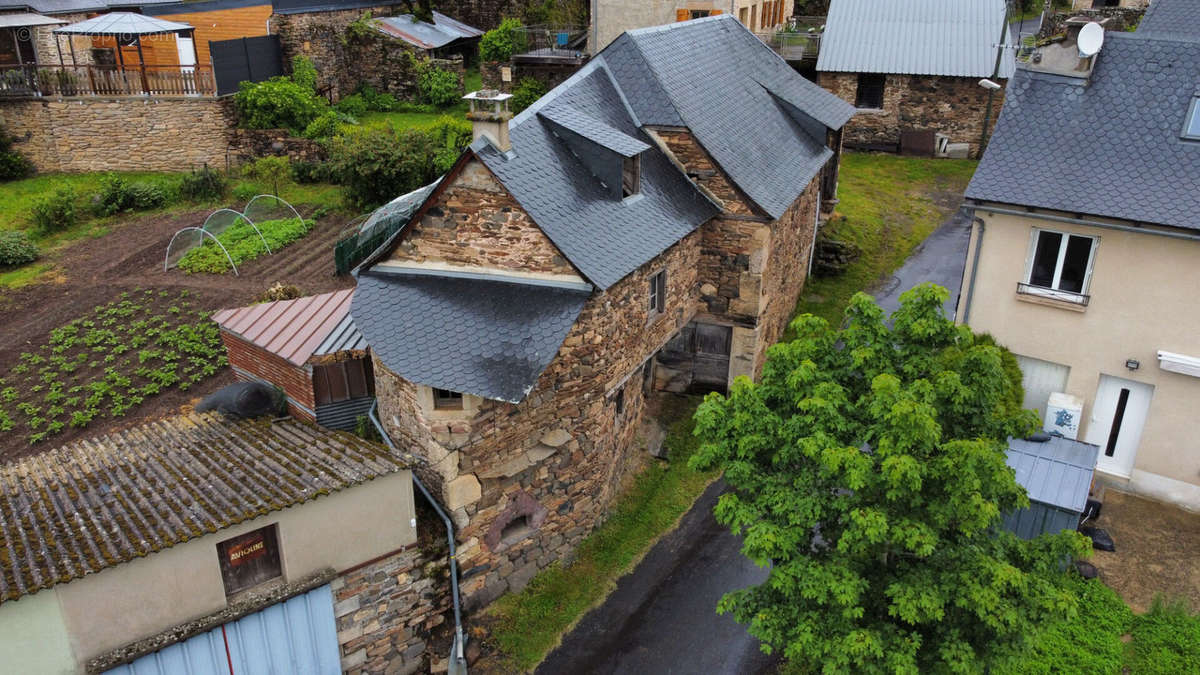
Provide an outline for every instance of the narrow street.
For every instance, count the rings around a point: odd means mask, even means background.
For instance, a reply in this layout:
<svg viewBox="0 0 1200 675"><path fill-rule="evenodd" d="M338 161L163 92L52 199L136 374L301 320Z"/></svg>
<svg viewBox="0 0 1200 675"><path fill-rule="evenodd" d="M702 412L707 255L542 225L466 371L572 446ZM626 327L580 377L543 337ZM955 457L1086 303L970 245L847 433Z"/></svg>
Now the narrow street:
<svg viewBox="0 0 1200 675"><path fill-rule="evenodd" d="M718 616L714 609L723 593L762 582L768 573L740 555L741 540L715 521L711 511L726 484L720 480L712 485L684 516L679 527L656 544L632 572L619 580L616 589L603 604L589 612L535 672L539 675L587 673L612 674L755 674L773 671L777 657L762 654L757 641L728 615ZM971 221L960 209L926 239L895 274L872 293L887 313L899 306L899 295L918 283L930 280L952 291L945 307L952 317L964 268Z"/></svg>

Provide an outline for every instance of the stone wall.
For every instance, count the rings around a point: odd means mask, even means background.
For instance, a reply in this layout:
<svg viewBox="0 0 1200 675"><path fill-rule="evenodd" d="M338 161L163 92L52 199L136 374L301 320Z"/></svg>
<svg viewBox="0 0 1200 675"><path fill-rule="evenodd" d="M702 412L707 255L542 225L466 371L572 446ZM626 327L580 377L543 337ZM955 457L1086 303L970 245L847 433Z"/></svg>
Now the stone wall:
<svg viewBox="0 0 1200 675"><path fill-rule="evenodd" d="M331 582L343 672L352 675L372 673L405 674L430 671L431 660L445 661L446 656L431 649L431 633L447 621L446 614L452 603L447 560L444 551L425 552L414 545L344 572ZM439 521L423 522L422 527L441 530Z"/></svg>
<svg viewBox="0 0 1200 675"><path fill-rule="evenodd" d="M1119 7L1107 7L1095 9L1091 9L1089 1L1083 8L1066 12L1056 12L1047 17L1038 33L1039 37L1048 37L1059 34L1065 31L1065 22L1069 19L1075 17L1086 17L1095 21L1107 20L1103 27L1108 31L1124 31L1132 26L1136 26L1145 14L1148 5L1142 0L1124 0Z"/></svg>
<svg viewBox="0 0 1200 675"><path fill-rule="evenodd" d="M417 263L433 262L470 266L481 266L517 272L576 275L576 271L515 200L480 162L472 161L443 190L437 204L426 210L419 222L411 225L404 239L391 255L392 260Z"/></svg>
<svg viewBox="0 0 1200 675"><path fill-rule="evenodd" d="M234 126L233 113L227 101L213 98L88 98L80 97L39 100L0 101L0 122L17 140L15 148L29 158L40 171L84 172L89 171L184 171L204 165L224 166L231 132Z"/></svg>
<svg viewBox="0 0 1200 675"><path fill-rule="evenodd" d="M59 25L49 25L25 28L31 32L38 65L56 65L60 63L60 47L61 49L61 63L72 65L88 65L94 62L91 50L93 40L87 36L61 37L56 38L52 32ZM57 14L53 18L65 21L69 24L80 22L90 17L88 13L75 13L71 14ZM72 45L74 49L75 62L72 61Z"/></svg>
<svg viewBox="0 0 1200 675"><path fill-rule="evenodd" d="M759 375L765 362L767 348L779 340L790 321L807 280L808 263L812 253L816 223L820 176L812 180L803 192L779 220L772 223L770 242L765 262L761 268L762 298L758 320L756 346L753 369L754 377Z"/></svg>
<svg viewBox="0 0 1200 675"><path fill-rule="evenodd" d="M900 75L886 75L883 106L879 109L859 109L845 127L844 142L847 147L898 148L902 130L930 130L947 135L952 143L969 143L972 156L977 156L988 95L988 91L978 85L978 78ZM821 72L817 82L824 88L852 104L856 101L858 74ZM1003 104L1003 91L997 91L993 97L989 136Z"/></svg>
<svg viewBox="0 0 1200 675"><path fill-rule="evenodd" d="M320 142L305 138L292 136L288 129L232 129L231 133L229 157L231 166L248 162L260 157L271 156L286 156L292 161L320 162L325 160L327 155L326 149Z"/></svg>

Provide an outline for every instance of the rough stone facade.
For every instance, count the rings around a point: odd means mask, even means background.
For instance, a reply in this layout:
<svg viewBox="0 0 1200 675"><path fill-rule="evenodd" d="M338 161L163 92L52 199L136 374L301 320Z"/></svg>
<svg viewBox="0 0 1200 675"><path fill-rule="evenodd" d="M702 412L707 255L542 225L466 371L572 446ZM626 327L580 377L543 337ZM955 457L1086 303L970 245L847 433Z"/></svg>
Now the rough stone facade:
<svg viewBox="0 0 1200 675"><path fill-rule="evenodd" d="M906 75L888 74L885 81L883 105L880 109L860 109L844 128L844 145L882 149L898 149L902 132L912 130L932 130L950 137L950 143L969 143L972 157L978 154L988 95L988 91L978 85L978 78ZM817 81L822 87L851 104L855 104L859 74L820 72ZM996 91L993 97L989 136L1003 104L1003 91Z"/></svg>
<svg viewBox="0 0 1200 675"><path fill-rule="evenodd" d="M1066 12L1056 12L1047 17L1039 30L1038 35L1043 38L1053 36L1064 32L1066 21L1074 17L1085 17L1094 21L1108 20L1104 25L1105 31L1124 31L1138 24L1145 14L1148 3L1143 0L1123 0L1119 7L1105 7L1092 9L1090 2L1082 8Z"/></svg>
<svg viewBox="0 0 1200 675"><path fill-rule="evenodd" d="M430 660L446 658L430 651L431 632L446 622L446 612L451 606L451 592L445 553L426 553L414 545L344 572L331 582L343 672L352 675L372 673L405 674L430 671ZM437 527L438 523L425 523L423 527Z"/></svg>
<svg viewBox="0 0 1200 675"><path fill-rule="evenodd" d="M92 38L84 36L66 37L65 36L56 38L52 32L59 25L49 25L26 28L31 32L38 65L58 65L61 46L62 63L70 65L89 65L94 63L92 51ZM86 20L90 15L86 13L73 13L71 14L58 14L53 17L71 24ZM74 50L75 62L72 62L72 46Z"/></svg>
<svg viewBox="0 0 1200 675"><path fill-rule="evenodd" d="M214 166L224 165L234 124L233 113L228 101L214 98L78 98L0 101L0 122L17 140L15 147L32 161L39 171L83 172L90 171L184 171L208 164Z"/></svg>
<svg viewBox="0 0 1200 675"><path fill-rule="evenodd" d="M231 165L244 163L260 157L269 156L286 156L292 161L320 162L325 160L327 155L325 147L318 141L290 135L290 131L285 129L232 129L231 133L229 159Z"/></svg>

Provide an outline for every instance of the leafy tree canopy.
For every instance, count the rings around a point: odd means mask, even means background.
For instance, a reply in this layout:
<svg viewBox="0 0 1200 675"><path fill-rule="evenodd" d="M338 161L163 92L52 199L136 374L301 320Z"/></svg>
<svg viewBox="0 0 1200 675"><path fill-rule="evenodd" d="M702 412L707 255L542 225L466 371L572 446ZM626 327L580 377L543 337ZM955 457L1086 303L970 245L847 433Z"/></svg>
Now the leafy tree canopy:
<svg viewBox="0 0 1200 675"><path fill-rule="evenodd" d="M721 467L734 490L722 497L714 513L719 521L744 536L743 553L761 566L772 565L765 583L724 596L717 611L730 612L770 649L781 650L790 661L825 672L980 672L997 652L1021 645L1030 626L1075 612L1074 595L1062 586L1064 561L1088 550L1079 534L1065 533L1024 541L998 528L1002 514L1029 504L1005 462L1005 439L1035 431L1036 415L1020 408L1020 372L1004 363L1013 356L944 317L945 289L927 283L904 294L888 328L882 311L866 294L856 294L846 311L846 327L835 331L826 321L807 314L795 320L796 340L770 347L760 385L739 377L726 398L712 393L695 415L702 448L691 461L696 468Z"/></svg>

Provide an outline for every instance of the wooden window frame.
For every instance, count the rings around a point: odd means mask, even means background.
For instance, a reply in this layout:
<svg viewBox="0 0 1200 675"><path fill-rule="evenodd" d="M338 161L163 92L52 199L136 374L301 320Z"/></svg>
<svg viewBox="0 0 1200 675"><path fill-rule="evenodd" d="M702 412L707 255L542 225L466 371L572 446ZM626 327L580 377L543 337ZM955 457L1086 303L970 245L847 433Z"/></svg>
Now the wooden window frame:
<svg viewBox="0 0 1200 675"><path fill-rule="evenodd" d="M330 405L346 401L374 396L373 375L369 359L357 358L325 364L314 365L312 375L314 402L317 406ZM333 383L335 379L339 382L344 396L335 395Z"/></svg>
<svg viewBox="0 0 1200 675"><path fill-rule="evenodd" d="M622 163L622 198L628 198L640 193L641 183L640 155L634 155L630 157L624 157Z"/></svg>
<svg viewBox="0 0 1200 675"><path fill-rule="evenodd" d="M464 396L462 393L438 388L431 388L433 397L434 410L464 410Z"/></svg>
<svg viewBox="0 0 1200 675"><path fill-rule="evenodd" d="M651 319L665 313L666 305L666 295L667 291L666 282L666 269L657 271L649 277L648 301L649 299L648 308Z"/></svg>

